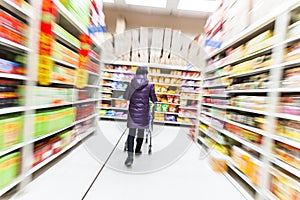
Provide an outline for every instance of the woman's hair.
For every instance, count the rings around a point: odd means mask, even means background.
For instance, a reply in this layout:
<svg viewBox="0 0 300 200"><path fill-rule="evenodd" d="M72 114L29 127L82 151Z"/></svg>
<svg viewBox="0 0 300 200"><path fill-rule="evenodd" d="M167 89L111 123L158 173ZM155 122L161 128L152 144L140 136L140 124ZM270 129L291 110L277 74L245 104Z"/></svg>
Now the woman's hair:
<svg viewBox="0 0 300 200"><path fill-rule="evenodd" d="M138 67L137 72L136 70L136 75L147 75L148 73L148 71L146 67Z"/></svg>

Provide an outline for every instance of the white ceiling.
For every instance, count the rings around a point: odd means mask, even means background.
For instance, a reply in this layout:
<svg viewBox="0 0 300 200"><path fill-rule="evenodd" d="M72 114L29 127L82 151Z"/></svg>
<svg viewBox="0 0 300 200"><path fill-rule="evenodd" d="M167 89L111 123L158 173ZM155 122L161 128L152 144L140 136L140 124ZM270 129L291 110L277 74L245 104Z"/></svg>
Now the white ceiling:
<svg viewBox="0 0 300 200"><path fill-rule="evenodd" d="M208 17L211 13L213 11L217 8L220 3L220 0L103 0L105 7L109 7L118 8L135 11L148 13L153 14L163 14L181 16L191 17L204 18ZM149 4L157 2L157 6L153 5L149 5ZM132 5L136 3L138 5Z"/></svg>

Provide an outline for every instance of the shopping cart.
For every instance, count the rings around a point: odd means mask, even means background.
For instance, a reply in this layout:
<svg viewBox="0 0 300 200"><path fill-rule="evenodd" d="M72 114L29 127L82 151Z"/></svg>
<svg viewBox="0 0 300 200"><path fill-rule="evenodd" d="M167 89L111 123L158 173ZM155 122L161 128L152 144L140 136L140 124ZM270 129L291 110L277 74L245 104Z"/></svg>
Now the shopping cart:
<svg viewBox="0 0 300 200"><path fill-rule="evenodd" d="M145 142L147 145L149 140L148 153L149 154L153 153L152 152L152 136L153 128L154 118L155 104L153 103L151 104L150 105L150 111L149 115L150 113L149 124L149 128L145 130L146 135ZM124 148L124 151L128 151L127 140L126 140Z"/></svg>

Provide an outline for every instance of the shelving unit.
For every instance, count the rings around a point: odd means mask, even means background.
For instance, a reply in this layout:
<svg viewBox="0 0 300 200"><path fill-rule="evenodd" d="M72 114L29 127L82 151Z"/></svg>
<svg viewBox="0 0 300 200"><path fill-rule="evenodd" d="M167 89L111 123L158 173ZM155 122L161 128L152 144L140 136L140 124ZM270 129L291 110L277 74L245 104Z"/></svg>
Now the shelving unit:
<svg viewBox="0 0 300 200"><path fill-rule="evenodd" d="M183 66L178 66L148 63L140 63L132 62L116 61L112 63L103 62L102 74L101 93L101 100L104 105L100 106L100 118L115 119L122 120L127 118L127 105L125 101L123 106L114 106L115 102L124 100L123 95L128 84L135 73L136 66L147 66L149 72L148 76L149 78L149 82L155 85L156 94L160 102L156 103L155 119L154 123L161 123L183 125L192 125L192 119L197 119L197 114L196 112L198 103L194 105L194 108L187 108L188 102L189 101L199 100L195 92L200 88L200 84L193 84L201 80L199 74L196 76L190 76L190 74L195 75L196 71L192 70L185 70ZM168 107L173 106L176 111L162 110L157 108L162 107L165 105ZM194 112L195 109L195 115L178 114L181 108L183 112ZM174 120L169 121L165 120L165 116L173 116ZM186 76L178 75L174 72L182 73L186 73ZM193 90L184 90L185 87L193 88ZM171 101L167 101L167 98L175 98ZM182 122L177 120L177 118L182 118ZM183 84L183 82L189 83L191 84ZM170 79L169 81L165 81L165 79ZM160 114L160 120L157 119ZM186 123L187 120L191 123ZM122 77L124 78L115 78L117 77ZM165 99L162 101L159 99ZM181 103L185 101L185 104Z"/></svg>
<svg viewBox="0 0 300 200"><path fill-rule="evenodd" d="M290 35L289 28L299 26L299 21L295 23L291 19L292 12L299 13L300 9L300 2L295 2L279 12L248 27L241 33L227 42L219 49L209 54L207 61L208 65L205 71L203 81L203 98L201 102L201 107L202 111L199 119L200 125L204 124L227 137L231 141L236 141L230 146L232 147L238 143L246 152L249 148L250 155L256 155L255 162L261 163L262 167L259 168L259 173L256 177L259 183L259 186L253 184L248 176L237 168L230 159L227 161L229 168L229 172L225 174L237 187L244 195L247 199L258 200L268 199L272 200L279 199L271 191L270 184L271 186L272 167L278 170L291 180L295 181L299 181L300 174L296 164L288 163L277 156L277 149L283 153L292 157L289 151L293 152L300 148L300 141L288 134L298 130L292 125L300 122L300 114L291 110L297 111L294 103L285 99L296 99L300 92L300 88L292 85L297 83L288 80L293 76L286 71L291 69L295 71L299 68L299 53L292 57L284 52L292 52L292 46L300 43L300 36L295 33L297 35ZM251 53L238 56L230 53L229 49L239 48L267 30L273 30L273 45L262 47ZM257 139L250 141L245 137L244 133L249 134ZM253 59L263 58L261 62L257 64ZM209 136L210 132L205 132L199 127L199 131ZM238 176L245 184L235 181ZM225 113L224 115L218 115L215 113ZM248 45L244 46L246 53ZM206 110L213 110L213 114ZM282 148L281 144L287 145ZM247 191L254 191L254 194ZM258 39L255 44L259 44Z"/></svg>
<svg viewBox="0 0 300 200"><path fill-rule="evenodd" d="M42 0L37 0L31 1L30 9L26 10L9 0L1 0L0 5L1 11L7 13L28 26L28 40L26 44L20 44L0 37L0 49L6 49L5 53L17 56L23 56L26 70L26 74L16 74L0 73L0 79L19 82L14 84L18 89L18 97L23 99L16 100L17 104L13 107L0 108L0 116L4 115L8 118L12 116L20 116L20 121L14 121L12 125L21 127L18 133L11 133L15 140L14 144L7 145L5 139L2 144L8 146L0 146L0 160L11 155L16 155L15 160L16 169L15 176L0 188L0 196L4 195L13 188L21 189L30 181L33 174L69 150L73 148L80 142L92 134L96 131L95 127L98 119L96 112L96 106L99 100L98 94L100 77L99 72L101 63L93 58L96 67L92 71L88 71L88 85L84 89L80 89L75 86L75 74L72 82L57 80L51 76L51 84L48 86L42 86L37 83L38 59L35 58L39 51L39 32L38 28L40 24ZM58 9L58 24L67 32L75 38L79 38L80 33L88 33L87 28L79 23L73 16L58 0L54 0L55 5ZM42 156L46 158L38 163L33 163L38 151L37 147L42 141L49 145L51 139L59 139L62 145L52 145L59 149L53 149ZM55 39L60 45L78 55L79 46L71 42L58 32L54 31ZM60 66L67 70L75 70L77 66L69 62L52 57L55 67ZM93 48L97 55L100 55L100 46L93 40ZM49 115L53 118L51 120L64 118L58 123L53 123L47 128L50 121ZM8 134L3 125L8 122L3 121L1 124L2 134ZM72 57L78 64L79 58ZM60 91L60 95L53 93L55 91ZM44 123L41 127L38 120ZM92 108L89 110L84 110L84 108ZM82 97L81 92L86 92ZM65 133L65 139L61 136ZM76 113L74 107L78 108ZM61 20L65 20L63 24Z"/></svg>

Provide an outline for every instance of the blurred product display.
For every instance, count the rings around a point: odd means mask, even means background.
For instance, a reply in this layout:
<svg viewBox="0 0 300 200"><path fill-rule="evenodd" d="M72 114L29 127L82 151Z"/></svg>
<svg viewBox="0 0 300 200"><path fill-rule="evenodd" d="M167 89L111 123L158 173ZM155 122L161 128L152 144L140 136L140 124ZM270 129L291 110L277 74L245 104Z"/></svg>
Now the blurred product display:
<svg viewBox="0 0 300 200"><path fill-rule="evenodd" d="M184 34L180 30L168 28L149 28L143 27L127 30L118 27L120 22L118 17L115 34L103 35L106 31L102 0L0 0L0 197L19 191L32 180L41 176L34 174L46 171L43 167L58 164L54 160L98 131L99 120L105 123L120 121L125 124L128 117L128 101L124 99L125 90L135 76L138 67L147 67L149 84L153 84L158 101L154 105L154 124L159 125L166 124L169 129L179 128L189 134L190 138L206 152L205 161L215 173L222 173L247 200L300 200L300 0L220 0L217 9L206 16L202 34L197 36L194 40ZM127 1L116 0L110 5L126 5ZM118 11L133 8L133 6L118 6ZM166 1L166 9L170 12L170 1ZM221 193L223 189L216 186L213 190ZM127 27L140 27L131 24Z"/></svg>
<svg viewBox="0 0 300 200"><path fill-rule="evenodd" d="M299 31L299 3L290 1L290 6L285 7L285 13L289 13L289 16L283 16L278 13L278 3L284 1L241 1L227 0L221 6L207 21L201 43L208 52L207 64L203 84L203 99L201 99L201 110L198 142L210 151L215 148L208 145L207 138L217 144L221 145L224 141L219 139L219 135L224 135L229 154L222 153L226 158L219 157L219 161L225 161L229 167L220 171L236 180L235 184L239 185L241 192L249 197L246 199L297 200L300 194L299 185L300 170L299 165L299 133L298 129L299 115L298 97L300 92L299 85L298 69L300 64L299 58L299 42L300 38ZM266 10L273 10L272 15L264 16ZM284 31L284 37L278 38ZM248 192L250 188L254 192Z"/></svg>
<svg viewBox="0 0 300 200"><path fill-rule="evenodd" d="M199 104L199 94L201 81L200 77L201 73L193 70L184 70L184 66L161 65L153 63L148 68L148 79L150 83L154 84L155 91L159 102L155 106L155 116L154 114L155 123L166 123L182 125L193 125L193 121L197 118L197 108ZM110 119L127 120L127 109L128 103L123 99L123 95L127 86L133 77L138 66L139 65L143 66L145 63L132 63L123 61L119 61L120 64L105 63L103 70L100 97L102 99L102 103L100 106L100 114L103 119ZM172 68L178 68L176 70Z"/></svg>
<svg viewBox="0 0 300 200"><path fill-rule="evenodd" d="M96 94L99 89L98 82L100 78L99 72L100 68L100 46L92 39L93 49L87 52L86 62L81 58L83 49L87 47L83 42L82 37L87 34L90 21L89 13L90 1L71 1L47 0L35 1L13 0L1 0L0 5L0 197L11 190L17 189L19 185L26 179L26 185L31 179L31 175L77 144L95 131L96 110L99 98ZM46 19L34 14L37 10L44 12L48 5L51 8ZM31 26L35 24L35 20L41 24L40 29ZM84 82L82 88L77 86L80 81ZM79 70L83 67L81 73L86 77L80 77ZM38 57L35 52L39 52ZM57 13L53 12L57 9Z"/></svg>

